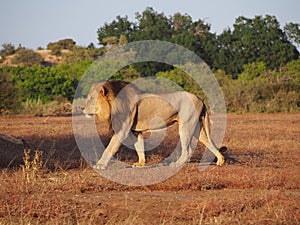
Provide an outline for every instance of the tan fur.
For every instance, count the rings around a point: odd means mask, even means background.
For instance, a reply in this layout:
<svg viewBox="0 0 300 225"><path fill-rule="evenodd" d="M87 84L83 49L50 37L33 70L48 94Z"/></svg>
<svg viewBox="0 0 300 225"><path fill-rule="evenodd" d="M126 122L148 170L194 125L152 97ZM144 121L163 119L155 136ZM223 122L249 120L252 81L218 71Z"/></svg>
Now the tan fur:
<svg viewBox="0 0 300 225"><path fill-rule="evenodd" d="M134 131L138 134L138 138L135 147L139 157L139 162L134 164L134 166L145 166L144 142L142 134L145 131L159 130L169 126L174 123L178 123L182 150L180 158L170 166L176 166L181 165L188 159L191 154L191 148L190 143L193 136L197 135L201 142L213 152L218 159L217 165L221 166L224 162L224 158L210 138L210 122L207 110L203 102L194 95L186 92L176 92L165 94L153 94L143 93L136 88L133 84L118 81L112 82L102 82L94 85L91 89L86 102L84 111L85 115L96 114L100 120L109 123L114 130L114 134L109 144L100 159L95 166L96 169L102 169L106 167L110 159L118 150L123 141L129 136L130 132ZM195 133L200 122L200 132L196 134ZM160 118L153 122L152 118Z"/></svg>

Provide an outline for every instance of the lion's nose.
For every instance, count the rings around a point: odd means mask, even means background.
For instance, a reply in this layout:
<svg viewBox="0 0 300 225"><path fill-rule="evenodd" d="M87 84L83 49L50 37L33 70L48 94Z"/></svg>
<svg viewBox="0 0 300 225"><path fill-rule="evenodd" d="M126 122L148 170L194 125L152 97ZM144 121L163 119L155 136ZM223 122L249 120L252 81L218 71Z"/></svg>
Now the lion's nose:
<svg viewBox="0 0 300 225"><path fill-rule="evenodd" d="M80 106L81 111L82 109L83 114L87 114L85 112L85 105L81 105L83 106Z"/></svg>

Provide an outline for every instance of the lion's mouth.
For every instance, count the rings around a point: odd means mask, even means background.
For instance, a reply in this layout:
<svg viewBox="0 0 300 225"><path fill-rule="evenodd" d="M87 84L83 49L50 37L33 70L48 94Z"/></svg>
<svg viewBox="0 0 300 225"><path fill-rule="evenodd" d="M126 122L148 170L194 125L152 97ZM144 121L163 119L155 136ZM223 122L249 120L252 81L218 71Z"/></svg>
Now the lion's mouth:
<svg viewBox="0 0 300 225"><path fill-rule="evenodd" d="M85 109L82 110L84 111L82 111L84 115L88 118L91 118L95 115L92 113L87 113Z"/></svg>
<svg viewBox="0 0 300 225"><path fill-rule="evenodd" d="M95 115L92 114L85 114L86 118L91 118Z"/></svg>

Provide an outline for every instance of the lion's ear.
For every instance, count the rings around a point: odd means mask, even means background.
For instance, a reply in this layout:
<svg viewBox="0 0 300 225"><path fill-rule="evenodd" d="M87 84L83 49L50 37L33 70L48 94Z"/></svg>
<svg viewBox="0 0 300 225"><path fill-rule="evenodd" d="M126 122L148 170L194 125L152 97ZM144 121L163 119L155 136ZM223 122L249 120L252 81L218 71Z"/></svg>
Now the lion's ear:
<svg viewBox="0 0 300 225"><path fill-rule="evenodd" d="M106 96L107 92L106 94L106 90L102 85L99 90L99 95L100 93L103 97Z"/></svg>
<svg viewBox="0 0 300 225"><path fill-rule="evenodd" d="M92 90L93 90L99 94L100 95L105 96L107 93L107 91L104 87L102 83L96 83L98 84L94 84L91 89Z"/></svg>

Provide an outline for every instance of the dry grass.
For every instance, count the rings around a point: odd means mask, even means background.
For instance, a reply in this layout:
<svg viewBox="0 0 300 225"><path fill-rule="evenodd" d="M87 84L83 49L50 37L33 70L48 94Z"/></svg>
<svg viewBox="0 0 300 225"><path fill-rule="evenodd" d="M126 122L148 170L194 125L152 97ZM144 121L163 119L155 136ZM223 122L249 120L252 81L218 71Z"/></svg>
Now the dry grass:
<svg viewBox="0 0 300 225"><path fill-rule="evenodd" d="M179 173L164 182L148 186L134 187L121 185L105 179L83 163L72 136L71 117L60 118L52 117L48 119L36 117L0 117L0 132L24 138L32 147L32 153L20 151L20 161L6 162L12 166L20 164L24 166L11 168L5 167L0 171L0 224L300 224L300 176L299 172L300 160L300 145L299 141L300 131L300 114L256 114L240 115L230 114L224 143L228 148L226 155L227 160L225 167L218 167L212 166L202 172L198 170L199 164L196 162L187 164ZM162 153L162 147L146 156L153 163L160 159ZM177 142L173 137L172 129L165 143L171 149ZM123 156L125 150L123 148L118 158L132 161L128 155ZM4 148L4 144L0 143L2 157L9 150ZM203 149L200 144L194 155L201 155ZM34 153L34 149L41 149L44 153L38 152Z"/></svg>

